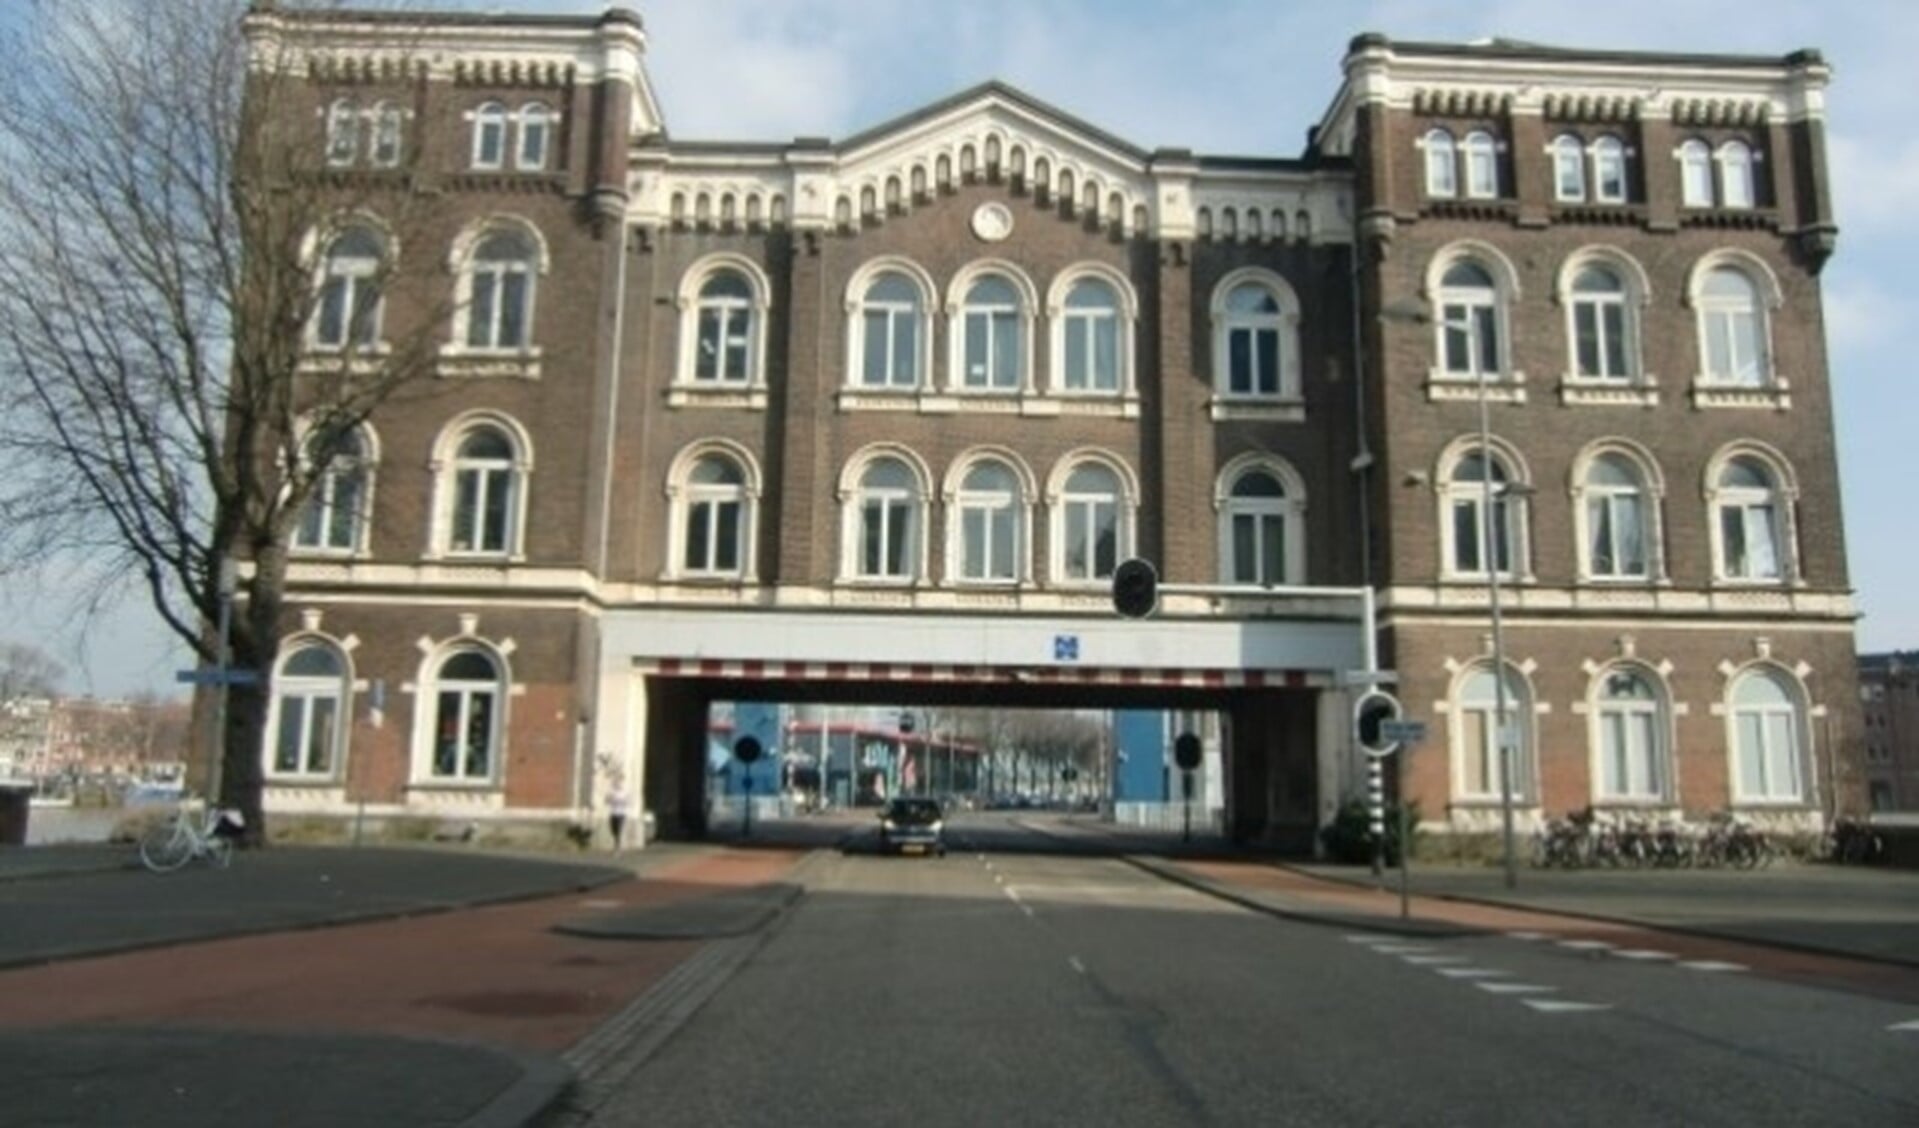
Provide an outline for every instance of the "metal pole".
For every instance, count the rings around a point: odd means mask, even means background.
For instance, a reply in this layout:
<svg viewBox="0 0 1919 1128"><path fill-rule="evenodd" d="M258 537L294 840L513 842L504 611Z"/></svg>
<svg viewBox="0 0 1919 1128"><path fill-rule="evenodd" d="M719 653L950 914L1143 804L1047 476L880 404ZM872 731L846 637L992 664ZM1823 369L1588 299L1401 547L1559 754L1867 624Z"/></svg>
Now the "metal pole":
<svg viewBox="0 0 1919 1128"><path fill-rule="evenodd" d="M1493 531L1495 516L1495 496L1486 373L1480 372L1478 382L1478 415L1483 504L1481 518L1482 544L1482 566L1486 569L1490 610L1495 692L1495 714L1493 725L1496 757L1500 773L1500 790L1504 884L1510 890L1517 885L1514 821L1513 756L1508 733L1507 706L1504 679L1505 670L1499 563Z"/></svg>
<svg viewBox="0 0 1919 1128"><path fill-rule="evenodd" d="M229 687L227 681L231 661L230 638L232 607L237 581L237 567L231 558L223 558L220 562L217 575L219 602L216 672L218 679L216 691L213 739L211 743L206 800L209 818L219 802L225 745Z"/></svg>
<svg viewBox="0 0 1919 1128"><path fill-rule="evenodd" d="M1409 863L1411 839L1405 787L1405 762L1411 751L1412 745L1403 743L1396 753L1395 775L1398 811L1399 844L1401 852L1399 870L1400 918L1410 920L1409 890Z"/></svg>

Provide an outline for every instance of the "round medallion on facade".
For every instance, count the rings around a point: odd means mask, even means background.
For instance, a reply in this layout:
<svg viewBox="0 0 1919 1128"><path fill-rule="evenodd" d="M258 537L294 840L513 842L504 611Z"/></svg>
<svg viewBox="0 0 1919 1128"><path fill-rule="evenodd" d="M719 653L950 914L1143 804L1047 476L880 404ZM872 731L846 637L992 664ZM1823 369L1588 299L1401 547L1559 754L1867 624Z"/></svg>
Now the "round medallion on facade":
<svg viewBox="0 0 1919 1128"><path fill-rule="evenodd" d="M980 205L973 214L971 221L972 230L979 239L988 242L997 242L1005 239L1011 234L1013 226L1013 215L1005 205L997 202L988 202Z"/></svg>

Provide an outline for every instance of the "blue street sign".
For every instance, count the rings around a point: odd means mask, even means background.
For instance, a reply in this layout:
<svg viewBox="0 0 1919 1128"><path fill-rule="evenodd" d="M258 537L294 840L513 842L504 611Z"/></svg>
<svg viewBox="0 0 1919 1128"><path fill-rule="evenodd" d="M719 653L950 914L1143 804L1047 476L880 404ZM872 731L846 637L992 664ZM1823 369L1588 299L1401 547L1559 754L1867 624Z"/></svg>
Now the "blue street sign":
<svg viewBox="0 0 1919 1128"><path fill-rule="evenodd" d="M258 672L250 669L230 668L223 671L217 668L200 668L176 671L176 681L184 684L201 685L256 686L261 681Z"/></svg>
<svg viewBox="0 0 1919 1128"><path fill-rule="evenodd" d="M1383 741L1401 744L1412 744L1422 742L1427 734L1426 722L1414 720L1383 720L1379 726L1379 735Z"/></svg>
<svg viewBox="0 0 1919 1128"><path fill-rule="evenodd" d="M1053 642L1053 657L1056 662L1075 662L1079 660L1079 637L1075 635L1055 635Z"/></svg>

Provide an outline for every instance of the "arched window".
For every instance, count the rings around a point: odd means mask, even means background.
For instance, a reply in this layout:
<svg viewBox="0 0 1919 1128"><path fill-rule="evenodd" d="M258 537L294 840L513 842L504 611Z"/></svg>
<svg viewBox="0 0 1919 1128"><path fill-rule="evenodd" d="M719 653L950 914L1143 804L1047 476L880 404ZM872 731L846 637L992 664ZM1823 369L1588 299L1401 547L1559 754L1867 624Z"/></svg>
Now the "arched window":
<svg viewBox="0 0 1919 1128"><path fill-rule="evenodd" d="M381 282L385 270L383 241L375 232L359 226L346 228L332 240L326 251L313 323L312 344L321 349L367 348L376 344L380 337L382 309Z"/></svg>
<svg viewBox="0 0 1919 1128"><path fill-rule="evenodd" d="M1019 476L999 461L980 461L968 469L953 500L955 530L958 547L955 578L968 583L1012 583L1021 578L1023 558L1024 501Z"/></svg>
<svg viewBox="0 0 1919 1128"><path fill-rule="evenodd" d="M911 582L919 575L918 551L922 501L919 478L907 464L895 458L880 458L871 462L861 475L854 500L856 576L860 579Z"/></svg>
<svg viewBox="0 0 1919 1128"><path fill-rule="evenodd" d="M703 383L747 384L757 369L753 353L756 336L754 322L756 312L753 287L744 275L729 269L720 269L713 272L701 286L698 297L696 358L693 373L694 381Z"/></svg>
<svg viewBox="0 0 1919 1128"><path fill-rule="evenodd" d="M515 165L522 170L543 170L548 165L553 113L544 103L532 102L521 107L517 114L518 142Z"/></svg>
<svg viewBox="0 0 1919 1128"><path fill-rule="evenodd" d="M1009 391L1022 387L1024 346L1022 335L1023 307L1019 291L1008 279L995 275L986 275L971 284L966 291L962 312L963 353L961 386L969 390Z"/></svg>
<svg viewBox="0 0 1919 1128"><path fill-rule="evenodd" d="M266 774L271 781L320 783L337 778L343 750L346 686L345 665L333 647L313 640L294 644L283 654L273 681L273 714L268 731L273 734Z"/></svg>
<svg viewBox="0 0 1919 1128"><path fill-rule="evenodd" d="M326 164L332 167L345 167L353 164L359 155L360 115L354 103L347 99L338 99L331 103L326 113Z"/></svg>
<svg viewBox="0 0 1919 1128"><path fill-rule="evenodd" d="M1692 208L1708 208L1712 206L1714 195L1710 148L1702 140L1692 139L1681 144L1677 152L1681 176L1681 206Z"/></svg>
<svg viewBox="0 0 1919 1128"><path fill-rule="evenodd" d="M1237 469L1230 467L1222 479L1217 504L1220 512L1221 580L1226 583L1270 586L1303 583L1304 525L1302 490L1294 473L1260 461Z"/></svg>
<svg viewBox="0 0 1919 1128"><path fill-rule="evenodd" d="M1758 388L1770 384L1770 363L1766 345L1767 333L1758 285L1744 271L1730 265L1710 268L1699 287L1696 302L1702 361L1701 383L1738 388Z"/></svg>
<svg viewBox="0 0 1919 1128"><path fill-rule="evenodd" d="M1722 207L1744 209L1755 207L1754 162L1752 149L1744 142L1733 140L1722 143L1716 154L1720 175L1720 202Z"/></svg>
<svg viewBox="0 0 1919 1128"><path fill-rule="evenodd" d="M886 271L874 278L860 298L860 319L857 340L861 359L857 370L861 387L884 389L909 389L921 386L922 342L925 333L923 298L920 286L902 272Z"/></svg>
<svg viewBox="0 0 1919 1128"><path fill-rule="evenodd" d="M1082 278L1073 284L1066 296L1059 323L1062 338L1060 355L1063 366L1060 385L1068 392L1116 392L1121 389L1122 341L1120 303L1111 285L1098 278Z"/></svg>
<svg viewBox="0 0 1919 1128"><path fill-rule="evenodd" d="M456 445L452 464L446 546L448 553L466 555L507 555L517 548L521 481L520 456L513 439L503 428L490 424L477 424L464 431Z"/></svg>
<svg viewBox="0 0 1919 1128"><path fill-rule="evenodd" d="M1711 506L1714 513L1717 577L1724 580L1770 583L1784 579L1786 542L1780 492L1771 469L1758 458L1743 455L1730 458L1720 467L1711 489Z"/></svg>
<svg viewBox="0 0 1919 1128"><path fill-rule="evenodd" d="M1595 579L1644 579L1650 576L1649 509L1646 486L1636 465L1622 454L1607 452L1590 460L1582 484L1585 575Z"/></svg>
<svg viewBox="0 0 1919 1128"><path fill-rule="evenodd" d="M1086 461L1067 474L1057 507L1058 578L1068 582L1089 582L1110 579L1120 557L1123 542L1129 532L1124 526L1123 493L1118 475L1108 466Z"/></svg>
<svg viewBox="0 0 1919 1128"><path fill-rule="evenodd" d="M1531 700L1526 682L1509 668L1497 680L1490 665L1482 663L1470 668L1459 681L1454 699L1454 749L1456 798L1472 803L1500 800L1505 789L1506 771L1509 763L1513 795L1518 802L1530 803L1533 794Z"/></svg>
<svg viewBox="0 0 1919 1128"><path fill-rule="evenodd" d="M1223 326L1224 358L1220 391L1227 396L1272 397L1281 394L1282 341L1287 324L1279 298L1268 288L1252 281L1234 287L1226 296Z"/></svg>
<svg viewBox="0 0 1919 1128"><path fill-rule="evenodd" d="M532 240L519 230L503 229L486 234L475 248L467 274L465 346L477 350L523 350L529 345L539 258Z"/></svg>
<svg viewBox="0 0 1919 1128"><path fill-rule="evenodd" d="M332 453L305 503L291 543L295 549L316 552L350 553L360 549L369 513L371 469L366 441L358 428L340 435L329 445L319 431L309 437L304 448L310 465L316 464L324 446L332 445Z"/></svg>
<svg viewBox="0 0 1919 1128"><path fill-rule="evenodd" d="M1427 196L1434 198L1452 198L1458 195L1455 142L1451 134L1442 129L1432 129L1423 137L1425 181Z"/></svg>
<svg viewBox="0 0 1919 1128"><path fill-rule="evenodd" d="M1510 578L1524 571L1525 493L1515 489L1513 479L1502 457L1496 451L1489 457L1475 448L1459 456L1450 469L1443 492L1446 515L1444 532L1447 572L1455 577L1486 577L1490 558L1501 576Z"/></svg>
<svg viewBox="0 0 1919 1128"><path fill-rule="evenodd" d="M751 505L745 473L734 460L721 454L708 454L699 458L688 472L678 500L682 511L682 570L686 575L708 577L737 577L744 574L751 526Z"/></svg>
<svg viewBox="0 0 1919 1128"><path fill-rule="evenodd" d="M372 111L373 134L371 152L371 165L380 168L392 168L398 166L402 158L405 114L399 106L384 101L375 104Z"/></svg>
<svg viewBox="0 0 1919 1128"><path fill-rule="evenodd" d="M1503 369L1502 318L1500 293L1486 267L1465 258L1449 266L1442 277L1439 298L1441 315L1438 327L1441 370L1451 377L1480 380L1497 380Z"/></svg>
<svg viewBox="0 0 1919 1128"><path fill-rule="evenodd" d="M1634 377L1638 350L1633 331L1636 326L1627 297L1627 285L1611 266L1593 264L1581 268L1572 281L1570 310L1573 345L1574 376L1582 380L1629 383Z"/></svg>
<svg viewBox="0 0 1919 1128"><path fill-rule="evenodd" d="M1586 196L1585 173L1585 156L1581 139L1569 133L1556 138L1551 147L1555 199L1562 202L1582 202Z"/></svg>
<svg viewBox="0 0 1919 1128"><path fill-rule="evenodd" d="M492 783L496 776L502 732L501 714L504 698L501 670L492 656L481 649L459 649L442 658L429 682L433 722L427 775L435 782L470 783Z"/></svg>
<svg viewBox="0 0 1919 1128"><path fill-rule="evenodd" d="M1464 158L1466 177L1466 194L1469 198L1484 199L1495 198L1500 194L1497 170L1497 149L1495 139L1488 133L1476 131L1466 136L1460 147Z"/></svg>
<svg viewBox="0 0 1919 1128"><path fill-rule="evenodd" d="M1603 136L1595 141L1592 149L1595 199L1603 203L1623 203L1627 202L1626 169L1626 157L1624 144L1617 137Z"/></svg>
<svg viewBox="0 0 1919 1128"><path fill-rule="evenodd" d="M1613 667L1599 675L1593 705L1595 750L1597 758L1596 797L1601 802L1657 802L1668 795L1665 710L1662 697L1647 676L1629 667Z"/></svg>
<svg viewBox="0 0 1919 1128"><path fill-rule="evenodd" d="M1733 800L1745 803L1794 803L1806 801L1805 726L1798 687L1787 680L1782 671L1754 667L1734 678L1729 690L1734 768Z"/></svg>
<svg viewBox="0 0 1919 1128"><path fill-rule="evenodd" d="M471 164L475 170L495 170L504 167L506 155L508 112L505 106L497 102L487 102L478 107L472 114L473 126Z"/></svg>

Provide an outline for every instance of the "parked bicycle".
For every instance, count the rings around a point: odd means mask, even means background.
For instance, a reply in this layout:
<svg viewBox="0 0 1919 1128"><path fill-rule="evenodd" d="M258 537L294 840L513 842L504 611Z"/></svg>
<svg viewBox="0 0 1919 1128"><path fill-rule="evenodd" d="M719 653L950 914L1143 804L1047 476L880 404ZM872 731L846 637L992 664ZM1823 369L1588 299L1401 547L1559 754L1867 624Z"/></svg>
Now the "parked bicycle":
<svg viewBox="0 0 1919 1128"><path fill-rule="evenodd" d="M213 865L224 869L231 864L234 839L244 827L243 817L236 811L219 809L211 804L193 805L182 803L171 818L154 823L140 838L139 853L142 863L152 872L165 873L177 870L196 858L203 858Z"/></svg>
<svg viewBox="0 0 1919 1128"><path fill-rule="evenodd" d="M1822 854L1825 860L1843 864L1872 864L1884 861L1886 850L1884 838L1866 822L1849 816L1839 816L1825 835Z"/></svg>

